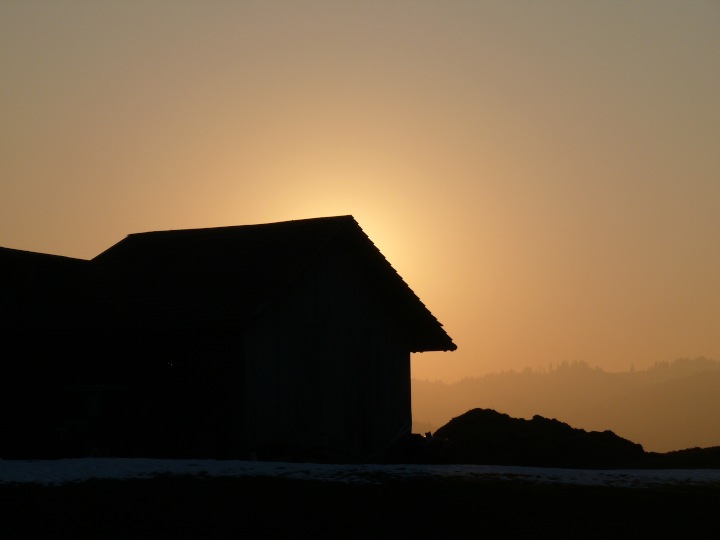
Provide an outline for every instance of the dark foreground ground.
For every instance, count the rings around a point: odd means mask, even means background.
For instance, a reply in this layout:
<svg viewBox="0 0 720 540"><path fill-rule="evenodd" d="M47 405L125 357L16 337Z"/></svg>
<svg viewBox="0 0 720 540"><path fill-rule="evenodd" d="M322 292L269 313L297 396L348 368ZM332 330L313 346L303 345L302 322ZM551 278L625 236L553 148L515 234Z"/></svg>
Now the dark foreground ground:
<svg viewBox="0 0 720 540"><path fill-rule="evenodd" d="M716 529L720 495L720 486L701 486L637 488L598 487L489 480L439 479L395 479L381 483L351 483L275 478L223 478L170 476L140 480L96 480L60 486L28 484L0 485L0 538L4 540L27 539L245 539L268 538L357 539L526 537L589 539L596 538L703 538Z"/></svg>

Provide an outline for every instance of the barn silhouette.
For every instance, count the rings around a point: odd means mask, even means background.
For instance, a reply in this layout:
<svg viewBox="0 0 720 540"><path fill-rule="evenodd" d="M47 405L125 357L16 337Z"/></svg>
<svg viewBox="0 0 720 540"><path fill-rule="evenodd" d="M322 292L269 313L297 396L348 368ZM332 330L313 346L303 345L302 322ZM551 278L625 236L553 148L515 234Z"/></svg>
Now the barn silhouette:
<svg viewBox="0 0 720 540"><path fill-rule="evenodd" d="M353 217L348 215L264 224L133 233L89 261L0 247L0 273L3 285L0 308L3 342L3 362L0 458L74 457L87 455L309 460L335 462L369 462L377 459L411 433L410 358L412 352L456 350L456 346L442 326L371 241Z"/></svg>

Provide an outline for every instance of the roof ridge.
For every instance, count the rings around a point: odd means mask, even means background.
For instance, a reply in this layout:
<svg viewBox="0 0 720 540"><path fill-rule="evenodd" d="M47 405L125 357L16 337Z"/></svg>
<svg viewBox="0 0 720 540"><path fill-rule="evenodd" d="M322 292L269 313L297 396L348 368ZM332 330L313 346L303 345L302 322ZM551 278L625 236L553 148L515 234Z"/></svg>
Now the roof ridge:
<svg viewBox="0 0 720 540"><path fill-rule="evenodd" d="M226 225L210 227L201 227L157 230L151 231L144 231L133 233L129 233L126 237L152 234L169 233L194 232L205 231L236 230L242 228L250 228L286 225L312 222L338 220L351 220L357 223L353 215L348 214L344 215L328 216L309 218L304 218L269 222L232 225Z"/></svg>

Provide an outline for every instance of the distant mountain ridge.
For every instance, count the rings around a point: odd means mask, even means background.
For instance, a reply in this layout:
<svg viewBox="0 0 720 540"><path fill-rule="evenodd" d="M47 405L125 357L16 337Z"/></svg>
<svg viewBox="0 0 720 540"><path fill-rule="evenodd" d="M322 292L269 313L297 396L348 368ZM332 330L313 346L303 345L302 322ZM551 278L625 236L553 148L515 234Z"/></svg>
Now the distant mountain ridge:
<svg viewBox="0 0 720 540"><path fill-rule="evenodd" d="M476 408L499 410L518 418L531 418L537 415L547 418L558 418L578 428L593 431L611 431L626 439L642 445L646 452L668 452L691 448L720 446L720 362L702 357L657 363L647 370L610 373L581 362L560 364L554 369L538 371L508 372L467 379L452 384L412 379L413 433L433 432L454 418Z"/></svg>

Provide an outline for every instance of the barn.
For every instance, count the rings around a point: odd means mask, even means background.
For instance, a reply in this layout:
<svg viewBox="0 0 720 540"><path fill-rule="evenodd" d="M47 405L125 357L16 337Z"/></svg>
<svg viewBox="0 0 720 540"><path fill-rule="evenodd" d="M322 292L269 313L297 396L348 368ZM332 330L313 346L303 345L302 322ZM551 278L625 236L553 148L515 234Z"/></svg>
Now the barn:
<svg viewBox="0 0 720 540"><path fill-rule="evenodd" d="M5 351L5 377L0 422L10 437L0 444L0 457L54 457L92 455L293 459L338 462L372 462L411 432L410 353L429 351L454 351L456 346L443 327L380 252L351 215L239 226L133 233L89 261L0 248L4 294L0 302Z"/></svg>

